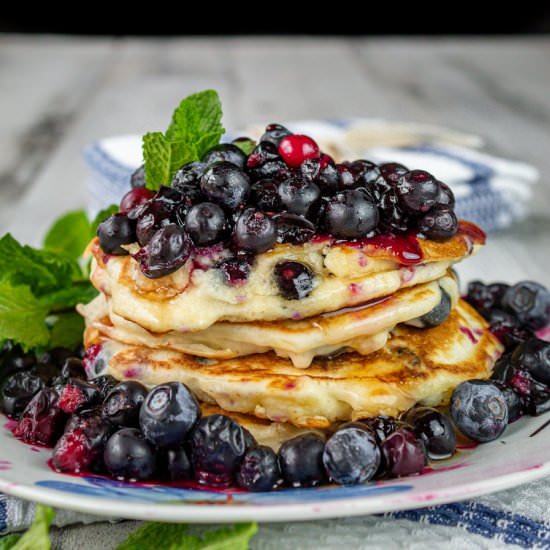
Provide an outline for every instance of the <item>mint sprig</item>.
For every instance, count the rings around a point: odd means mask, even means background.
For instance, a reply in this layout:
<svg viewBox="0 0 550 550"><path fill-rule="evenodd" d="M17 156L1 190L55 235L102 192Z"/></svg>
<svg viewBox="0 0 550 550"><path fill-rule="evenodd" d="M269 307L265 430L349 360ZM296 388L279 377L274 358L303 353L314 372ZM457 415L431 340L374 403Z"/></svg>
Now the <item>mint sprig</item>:
<svg viewBox="0 0 550 550"><path fill-rule="evenodd" d="M99 214L94 220L90 221L82 210L68 212L56 220L46 234L44 248L40 249L21 244L8 233L0 239L0 345L9 339L27 351L31 349L38 352L47 347L62 346L73 349L81 343L84 326L82 318L73 309L78 303L88 303L98 294L89 281L88 265L80 259L84 249L96 232L98 223L119 209L113 205Z"/></svg>
<svg viewBox="0 0 550 550"><path fill-rule="evenodd" d="M145 163L145 172L147 187L156 191L162 185L169 185L175 173L182 165L195 161L200 160L209 149L218 144L221 136L225 131L221 123L222 115L221 103L217 92L209 89L198 93L193 94L182 100L173 113L171 123L165 133L157 132L148 133L143 136L142 143L143 156Z"/></svg>
<svg viewBox="0 0 550 550"><path fill-rule="evenodd" d="M162 548L168 550L247 550L251 539L257 531L257 523L238 524L206 532L202 536L190 534L188 526L184 524L147 523L130 535L116 550L158 550L160 541L162 541Z"/></svg>
<svg viewBox="0 0 550 550"><path fill-rule="evenodd" d="M51 550L51 542L49 534L50 526L54 518L55 514L54 510L48 506L37 505L34 520L31 526L22 537L18 539L15 545L11 547L11 550Z"/></svg>

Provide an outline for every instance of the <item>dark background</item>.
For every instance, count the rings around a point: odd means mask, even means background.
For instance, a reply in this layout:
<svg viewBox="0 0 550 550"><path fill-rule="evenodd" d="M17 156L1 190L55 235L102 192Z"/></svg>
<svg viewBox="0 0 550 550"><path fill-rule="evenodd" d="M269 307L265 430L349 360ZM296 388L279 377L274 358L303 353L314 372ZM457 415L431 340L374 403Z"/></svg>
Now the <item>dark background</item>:
<svg viewBox="0 0 550 550"><path fill-rule="evenodd" d="M352 4L337 0L327 4L326 8L319 7L314 2L258 0L253 4L235 0L231 2L173 2L144 3L142 9L136 6L117 9L115 4L105 5L95 2L72 3L62 10L50 2L35 6L31 3L19 6L12 4L0 8L0 31L10 32L53 33L102 35L232 35L236 34L367 35L421 34L426 35L450 34L530 34L550 32L550 0L536 2L492 1L464 2L441 1L432 7L414 0L406 2L384 1L368 2L357 0Z"/></svg>

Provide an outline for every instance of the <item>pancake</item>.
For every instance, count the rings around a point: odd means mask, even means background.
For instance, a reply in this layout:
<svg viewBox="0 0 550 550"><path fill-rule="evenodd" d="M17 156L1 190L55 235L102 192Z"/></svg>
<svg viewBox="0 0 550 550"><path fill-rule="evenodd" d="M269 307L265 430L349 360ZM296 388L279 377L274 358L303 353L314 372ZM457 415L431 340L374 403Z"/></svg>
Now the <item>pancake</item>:
<svg viewBox="0 0 550 550"><path fill-rule="evenodd" d="M450 297L452 305L456 304L459 294L457 284L453 276L449 274L436 281L404 289L371 303L298 321L289 320L270 322L233 323L219 322L202 331L184 333L173 331L166 333L153 333L114 313L109 301L101 294L90 304L80 307L79 311L85 318L88 329L86 340L95 338L94 331L107 338L128 344L145 346L157 349L168 349L207 358L225 359L273 350L280 357L289 358L296 368L307 368L316 356L328 355L343 351L356 351L364 355L371 353L384 346L390 332L397 324L417 319L435 308L441 301L443 288Z"/></svg>
<svg viewBox="0 0 550 550"><path fill-rule="evenodd" d="M238 286L227 284L218 265L229 253L226 249L212 247L196 255L173 274L157 279L149 279L142 274L136 261L130 256L104 256L96 240L88 247L94 257L91 279L95 287L110 298L114 313L152 332L162 333L174 330L184 332L203 330L219 321L239 322L288 320L298 320L364 303L377 298L390 295L401 289L436 280L444 275L452 264L476 252L483 243L483 233L475 226L462 221L457 235L443 242L438 242L407 237L378 236L356 243L336 243L328 239L320 239L301 245L284 244L257 256L246 282ZM282 261L297 261L306 265L314 274L312 292L301 300L288 300L281 295L273 276L275 266Z"/></svg>
<svg viewBox="0 0 550 550"><path fill-rule="evenodd" d="M454 388L462 381L473 378L487 378L503 347L490 332L484 319L461 299L442 325L428 330L400 325L393 331L387 344L381 349L366 356L355 353L348 353L332 358L316 358L307 370L297 369L290 362L271 353L256 354L234 359L216 360L200 358L168 350L129 345L110 340L102 340L103 347L96 360L95 371L111 374L118 379L135 379L149 386L176 379L187 384L201 401L217 404L225 410L244 413L305 428L326 428L333 422L383 414L395 416L417 403L436 406L447 402Z"/></svg>

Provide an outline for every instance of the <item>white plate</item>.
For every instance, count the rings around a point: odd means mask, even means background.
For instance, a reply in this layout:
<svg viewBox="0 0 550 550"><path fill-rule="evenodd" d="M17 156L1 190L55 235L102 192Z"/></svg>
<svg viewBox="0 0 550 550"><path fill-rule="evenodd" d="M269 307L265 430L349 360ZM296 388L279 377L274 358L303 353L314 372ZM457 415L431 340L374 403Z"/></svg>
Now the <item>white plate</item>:
<svg viewBox="0 0 550 550"><path fill-rule="evenodd" d="M550 427L533 437L529 436L550 417L549 413L537 418L526 417L511 425L499 440L470 449L461 449L451 459L433 464L433 468L420 475L350 487L328 486L319 488L289 489L265 493L250 493L234 490L212 491L190 487L175 487L150 483L146 484L124 483L97 476L79 477L53 472L47 463L52 451L23 444L12 436L7 423L0 431L0 447L2 454L0 461L0 492L58 507L96 514L147 520L178 522L291 521L349 516L409 509L455 501L509 488L550 475Z"/></svg>

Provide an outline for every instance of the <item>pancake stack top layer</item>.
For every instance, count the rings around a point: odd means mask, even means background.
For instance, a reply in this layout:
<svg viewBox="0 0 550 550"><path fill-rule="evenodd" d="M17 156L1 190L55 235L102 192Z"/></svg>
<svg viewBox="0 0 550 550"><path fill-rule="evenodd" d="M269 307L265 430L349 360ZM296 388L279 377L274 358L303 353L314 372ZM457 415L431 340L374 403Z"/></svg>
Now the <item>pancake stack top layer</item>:
<svg viewBox="0 0 550 550"><path fill-rule="evenodd" d="M451 190L427 173L395 165L378 167L366 160L339 166L318 151L312 139L297 135L291 145L309 143L314 153L297 163L297 149L289 154L283 146L290 133L279 135L279 152L274 145L271 127L248 157L234 145L220 145L205 155L205 163L192 163L179 169L171 187L163 187L155 194L138 187L123 199L121 212L103 222L88 249L93 257L91 279L101 295L80 310L86 321L85 344L94 347L88 367L96 372L105 368L118 378L135 378L151 386L171 379L186 382L202 401L239 413L308 428L327 428L332 422L376 414L396 414L418 402L441 403L462 379L487 376L501 349L482 319L459 299L459 290L450 266L477 251L484 243L484 233L472 223L455 220ZM261 168L274 161L278 168L267 181ZM334 181L327 185L327 170L331 167Z"/></svg>

